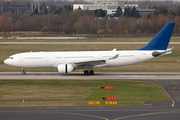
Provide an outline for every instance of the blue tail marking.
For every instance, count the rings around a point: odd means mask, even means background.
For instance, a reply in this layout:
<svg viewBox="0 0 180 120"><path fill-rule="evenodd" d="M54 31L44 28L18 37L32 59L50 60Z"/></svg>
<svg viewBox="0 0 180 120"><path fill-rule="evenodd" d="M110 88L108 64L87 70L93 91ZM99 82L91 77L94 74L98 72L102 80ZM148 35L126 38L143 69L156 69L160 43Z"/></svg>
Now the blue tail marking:
<svg viewBox="0 0 180 120"><path fill-rule="evenodd" d="M147 45L140 49L138 50L166 50L168 46L172 33L176 23L167 23L155 36Z"/></svg>

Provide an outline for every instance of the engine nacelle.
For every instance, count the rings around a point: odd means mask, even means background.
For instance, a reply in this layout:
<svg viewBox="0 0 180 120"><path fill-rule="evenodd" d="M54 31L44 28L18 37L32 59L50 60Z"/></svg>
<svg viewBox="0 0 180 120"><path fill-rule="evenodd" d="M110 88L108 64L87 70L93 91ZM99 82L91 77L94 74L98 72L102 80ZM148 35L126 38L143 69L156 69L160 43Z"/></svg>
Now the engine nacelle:
<svg viewBox="0 0 180 120"><path fill-rule="evenodd" d="M72 72L74 68L73 65L69 64L59 64L57 68L58 68L58 72L61 73L71 73Z"/></svg>

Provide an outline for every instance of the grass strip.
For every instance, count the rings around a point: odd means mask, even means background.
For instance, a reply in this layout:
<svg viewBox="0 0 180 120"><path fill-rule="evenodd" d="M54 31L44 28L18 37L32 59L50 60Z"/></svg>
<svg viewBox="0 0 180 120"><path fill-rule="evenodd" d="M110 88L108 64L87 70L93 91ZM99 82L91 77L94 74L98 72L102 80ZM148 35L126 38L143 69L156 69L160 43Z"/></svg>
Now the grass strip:
<svg viewBox="0 0 180 120"><path fill-rule="evenodd" d="M91 38L83 39L47 39L49 40L45 39L44 40L42 39L39 40L35 39L21 39L23 40L17 39L0 39L0 42L148 42L154 37L118 37L120 38L114 37L116 38L112 37L104 37L100 38L92 37ZM180 41L180 37L171 37L171 42L178 42Z"/></svg>
<svg viewBox="0 0 180 120"><path fill-rule="evenodd" d="M103 102L102 101L100 105L89 105L88 102L84 103L85 102L80 103L70 102L66 103L68 102L23 102L25 103L21 102L3 102L5 103L0 103L0 107L81 107L79 106L84 107L93 107L112 106L110 107L115 106L113 107L122 106L140 106L144 104L143 102L135 103L136 102L124 103L119 103L116 105L107 105Z"/></svg>
<svg viewBox="0 0 180 120"><path fill-rule="evenodd" d="M120 101L171 101L171 100L162 89L160 85L156 83L148 82L136 81L132 81L124 80L126 81L106 80L1 80L0 83L0 100L3 101L10 101L17 100L22 101L24 97L24 99L28 98L29 101L33 100L66 101L101 101L102 96L103 97L117 97L119 102ZM114 89L101 89L99 88L103 86L113 86L116 88Z"/></svg>

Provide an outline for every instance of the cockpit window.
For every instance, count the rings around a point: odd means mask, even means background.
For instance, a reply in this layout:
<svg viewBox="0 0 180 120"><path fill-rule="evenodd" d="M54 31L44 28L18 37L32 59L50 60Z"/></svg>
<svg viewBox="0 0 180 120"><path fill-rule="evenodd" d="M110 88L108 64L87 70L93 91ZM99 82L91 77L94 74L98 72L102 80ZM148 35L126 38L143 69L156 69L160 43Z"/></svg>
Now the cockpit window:
<svg viewBox="0 0 180 120"><path fill-rule="evenodd" d="M9 57L8 59L13 59L13 57Z"/></svg>

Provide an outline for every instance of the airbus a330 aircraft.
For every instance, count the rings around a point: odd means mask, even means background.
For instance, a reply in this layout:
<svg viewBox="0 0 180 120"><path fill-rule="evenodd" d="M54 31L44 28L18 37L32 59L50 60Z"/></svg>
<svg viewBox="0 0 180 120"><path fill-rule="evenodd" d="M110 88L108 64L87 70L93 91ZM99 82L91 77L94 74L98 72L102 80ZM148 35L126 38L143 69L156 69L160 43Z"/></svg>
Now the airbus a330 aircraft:
<svg viewBox="0 0 180 120"><path fill-rule="evenodd" d="M167 23L156 35L147 45L142 48L138 50L124 51L116 51L116 49L115 49L111 51L91 51L81 52L77 51L73 52L29 52L16 54L11 56L3 62L5 63L5 64L16 67L22 68L22 75L26 74L25 70L23 69L30 68L57 68L59 73L69 73L76 69L85 69L84 74L87 75L94 75L94 71L90 69L105 67L114 67L125 66L139 63L159 57L165 55L172 53L172 49L167 49L170 40L175 24L176 23Z"/></svg>

